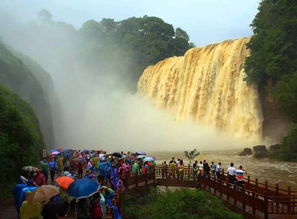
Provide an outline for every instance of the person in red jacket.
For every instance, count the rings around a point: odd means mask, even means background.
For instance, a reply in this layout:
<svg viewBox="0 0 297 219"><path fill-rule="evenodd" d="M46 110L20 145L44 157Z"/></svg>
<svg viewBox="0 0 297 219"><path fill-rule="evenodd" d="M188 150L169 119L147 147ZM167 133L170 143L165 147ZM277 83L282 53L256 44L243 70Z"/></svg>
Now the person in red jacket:
<svg viewBox="0 0 297 219"><path fill-rule="evenodd" d="M35 185L40 186L45 185L46 183L46 179L44 174L39 170L33 178L33 181Z"/></svg>

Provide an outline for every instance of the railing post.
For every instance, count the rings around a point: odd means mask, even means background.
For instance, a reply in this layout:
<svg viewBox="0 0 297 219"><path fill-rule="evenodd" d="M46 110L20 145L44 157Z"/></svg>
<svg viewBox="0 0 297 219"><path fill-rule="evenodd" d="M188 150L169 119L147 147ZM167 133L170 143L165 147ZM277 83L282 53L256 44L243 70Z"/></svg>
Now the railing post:
<svg viewBox="0 0 297 219"><path fill-rule="evenodd" d="M188 164L188 180L190 180L190 164Z"/></svg>
<svg viewBox="0 0 297 219"><path fill-rule="evenodd" d="M264 219L268 219L268 203L267 190L265 190L264 195L264 207L265 205ZM265 181L265 187L266 189L266 185L267 181Z"/></svg>
<svg viewBox="0 0 297 219"><path fill-rule="evenodd" d="M267 193L268 189L268 183L269 182L265 181L265 190Z"/></svg>
<svg viewBox="0 0 297 219"><path fill-rule="evenodd" d="M288 213L292 213L291 210L292 210L291 205L291 200L292 202L291 197L291 188L292 187L288 186L288 197L289 195L288 202L288 206L287 204L288 209Z"/></svg>
<svg viewBox="0 0 297 219"><path fill-rule="evenodd" d="M168 175L168 167L166 163L165 172L165 177L167 181Z"/></svg>
<svg viewBox="0 0 297 219"><path fill-rule="evenodd" d="M279 193L279 184L276 184L275 188L277 196ZM276 207L276 211L278 214L279 210L279 203L277 200ZM273 207L273 206L272 205L272 207Z"/></svg>
<svg viewBox="0 0 297 219"><path fill-rule="evenodd" d="M252 205L252 210L254 216L256 213L255 202L256 198L255 191L252 191L252 196L253 200Z"/></svg>
<svg viewBox="0 0 297 219"><path fill-rule="evenodd" d="M255 189L257 193L258 191L258 178L255 178Z"/></svg>

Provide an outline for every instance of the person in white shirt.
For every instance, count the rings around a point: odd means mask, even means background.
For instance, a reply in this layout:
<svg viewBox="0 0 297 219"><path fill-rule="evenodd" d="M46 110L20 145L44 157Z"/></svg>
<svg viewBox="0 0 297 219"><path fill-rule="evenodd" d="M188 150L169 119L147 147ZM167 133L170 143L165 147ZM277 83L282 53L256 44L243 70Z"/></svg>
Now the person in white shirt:
<svg viewBox="0 0 297 219"><path fill-rule="evenodd" d="M231 163L229 168L227 170L227 175L228 173L230 183L234 183L236 180L236 170L233 163Z"/></svg>
<svg viewBox="0 0 297 219"><path fill-rule="evenodd" d="M219 179L220 179L221 175L221 162L219 162L216 166L215 164L215 168L216 178Z"/></svg>

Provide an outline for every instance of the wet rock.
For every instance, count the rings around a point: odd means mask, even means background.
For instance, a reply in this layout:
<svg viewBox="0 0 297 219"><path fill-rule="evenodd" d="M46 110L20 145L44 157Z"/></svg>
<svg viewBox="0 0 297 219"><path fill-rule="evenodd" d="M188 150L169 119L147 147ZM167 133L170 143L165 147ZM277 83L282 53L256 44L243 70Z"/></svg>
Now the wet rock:
<svg viewBox="0 0 297 219"><path fill-rule="evenodd" d="M271 152L279 151L281 148L281 144L273 144L275 145L271 145L269 149L270 153Z"/></svg>
<svg viewBox="0 0 297 219"><path fill-rule="evenodd" d="M267 152L266 146L264 145L256 145L258 146L254 146L253 149L254 153L259 152Z"/></svg>
<svg viewBox="0 0 297 219"><path fill-rule="evenodd" d="M252 155L253 153L251 148L244 148L242 152L239 153L239 156L243 156Z"/></svg>
<svg viewBox="0 0 297 219"><path fill-rule="evenodd" d="M255 158L259 159L263 158L267 158L269 155L270 154L266 151L255 151L254 155L252 156Z"/></svg>

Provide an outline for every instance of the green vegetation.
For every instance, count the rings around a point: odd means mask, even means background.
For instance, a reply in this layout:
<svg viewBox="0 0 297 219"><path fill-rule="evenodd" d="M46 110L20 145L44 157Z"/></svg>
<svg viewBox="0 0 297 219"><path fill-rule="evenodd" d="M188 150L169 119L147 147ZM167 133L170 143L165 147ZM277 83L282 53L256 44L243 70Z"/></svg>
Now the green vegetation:
<svg viewBox="0 0 297 219"><path fill-rule="evenodd" d="M256 84L261 93L268 98L272 98L281 112L296 124L292 126L292 129L288 136L283 139L281 152L278 157L285 160L297 160L297 133L296 129L297 117L297 39L297 2L289 0L265 0L260 3L259 12L251 25L255 34L248 45L248 47L251 51L251 56L246 59L245 69L247 73L247 82L251 84Z"/></svg>
<svg viewBox="0 0 297 219"><path fill-rule="evenodd" d="M36 165L40 158L40 151L44 144L42 135L39 129L38 121L30 105L20 98L17 94L13 93L7 89L0 86L0 158L0 171L3 177L1 178L0 185L0 198L8 194L7 192L11 193L9 185L16 182L16 178L20 175L22 167L26 165Z"/></svg>
<svg viewBox="0 0 297 219"><path fill-rule="evenodd" d="M124 209L123 210L123 214L124 218L133 219L133 218L156 219L160 218L164 219L185 218L207 218L228 219L243 218L243 217L230 211L226 208L221 200L205 192L199 190L183 189L175 191L160 192L157 187L152 187L149 191L140 188L125 192L122 201Z"/></svg>
<svg viewBox="0 0 297 219"><path fill-rule="evenodd" d="M196 157L200 155L200 152L197 152L197 149L195 149L189 152L187 151L184 151L185 157L189 159L189 163L191 164L191 161L195 159Z"/></svg>
<svg viewBox="0 0 297 219"><path fill-rule="evenodd" d="M54 144L54 138L52 120L50 101L50 95L53 91L52 90L52 84L50 76L36 63L28 57L11 49L7 48L4 44L0 42L0 85L8 88L15 92L25 100L31 104L35 112L39 119L41 127L45 136L46 143L52 145Z"/></svg>
<svg viewBox="0 0 297 219"><path fill-rule="evenodd" d="M99 22L92 20L85 22L79 31L80 36L85 57L88 64L94 65L101 69L103 68L108 71L116 72L127 77L133 81L133 84L136 84L142 72L146 67L155 63L165 58L173 56L178 56L182 55L193 45L189 43L189 37L185 31L180 28L174 29L172 25L168 24L158 17L153 17L146 16L139 18L133 17L117 22L112 19L104 19Z"/></svg>
<svg viewBox="0 0 297 219"><path fill-rule="evenodd" d="M85 79L92 78L92 81L98 79L100 80L108 75L108 79L112 75L114 79L118 79L124 87L135 91L137 82L144 69L149 66L167 57L178 56L182 55L190 48L194 46L193 43L189 43L189 37L187 33L180 28L176 28L157 17L143 16L145 17L133 17L120 21L105 18L100 21L91 20L86 21L78 31L72 26L63 22L57 22L53 20L51 14L44 10L39 13L39 20L32 22L22 32L24 43L33 46L30 50L36 51L37 55L43 57L51 57L51 61L62 69L67 72L85 72ZM31 42L32 38L35 39L34 46ZM47 48L40 51L40 47Z"/></svg>

